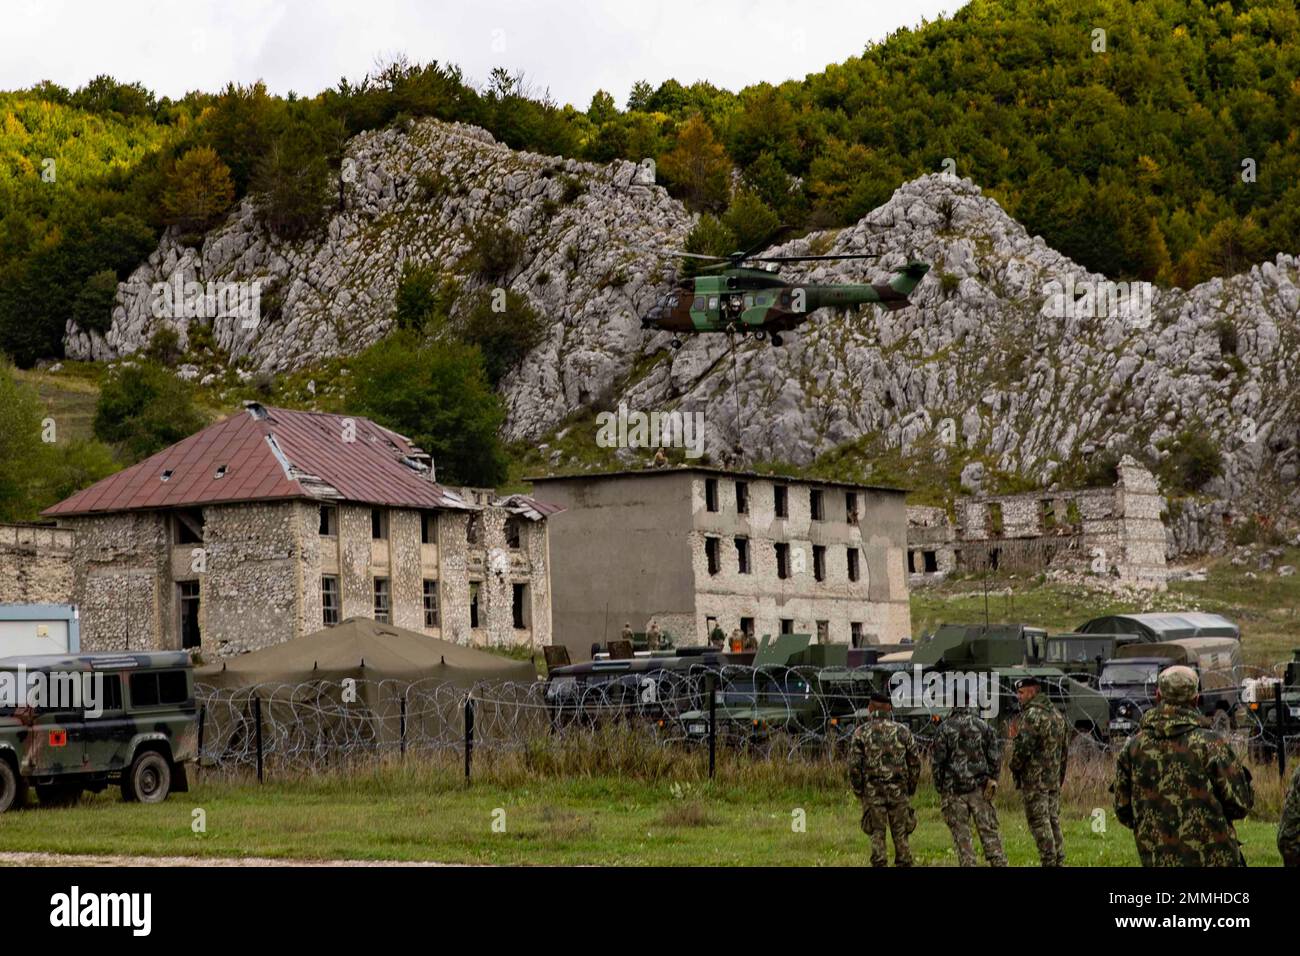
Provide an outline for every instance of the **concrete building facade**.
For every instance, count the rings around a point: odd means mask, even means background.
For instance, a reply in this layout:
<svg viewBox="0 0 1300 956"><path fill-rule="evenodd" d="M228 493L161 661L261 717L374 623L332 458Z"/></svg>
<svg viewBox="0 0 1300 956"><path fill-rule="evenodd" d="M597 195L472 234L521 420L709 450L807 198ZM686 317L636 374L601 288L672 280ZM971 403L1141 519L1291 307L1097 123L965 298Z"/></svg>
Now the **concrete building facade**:
<svg viewBox="0 0 1300 956"><path fill-rule="evenodd" d="M911 634L906 575L906 516L903 491L696 467L686 467L592 475L533 478L539 495L563 510L551 520L556 643L566 644L573 659L586 659L593 645L617 637L626 623L639 632L655 622L681 644L704 644L715 624L727 634L738 628L756 636L786 632L811 633L816 641L859 644L896 642Z"/></svg>
<svg viewBox="0 0 1300 956"><path fill-rule="evenodd" d="M70 551L71 597L80 608L82 648L91 651L200 647L209 658L227 656L301 636L353 616L369 617L464 644L526 646L548 643L552 632L547 519L552 509L524 496L498 498L490 492L437 485L429 457L403 438L366 420L254 406L76 495L46 511L75 542Z"/></svg>

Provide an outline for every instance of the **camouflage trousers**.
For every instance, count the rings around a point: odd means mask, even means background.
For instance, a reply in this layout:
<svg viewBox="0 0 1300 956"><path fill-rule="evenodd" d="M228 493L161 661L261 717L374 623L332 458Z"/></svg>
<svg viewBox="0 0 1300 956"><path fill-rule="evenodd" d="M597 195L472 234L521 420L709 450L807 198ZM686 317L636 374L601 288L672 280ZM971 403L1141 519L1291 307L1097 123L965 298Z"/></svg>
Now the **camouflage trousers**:
<svg viewBox="0 0 1300 956"><path fill-rule="evenodd" d="M991 866L1007 866L1007 859L1000 840L999 824L995 807L984 795L982 789L978 788L967 793L944 793L941 798L941 812L952 834L960 866L976 866L977 861L973 846L971 822L974 822L985 858Z"/></svg>
<svg viewBox="0 0 1300 956"><path fill-rule="evenodd" d="M1038 849L1041 865L1045 867L1060 866L1064 864L1065 856L1063 838L1059 824L1060 806L1060 788L1024 787L1022 791L1027 822Z"/></svg>
<svg viewBox="0 0 1300 956"><path fill-rule="evenodd" d="M912 858L907 837L916 829L917 819L906 790L898 785L878 785L869 785L863 797L862 829L870 837L872 865L879 867L888 866L887 831L892 834L896 867L912 866Z"/></svg>

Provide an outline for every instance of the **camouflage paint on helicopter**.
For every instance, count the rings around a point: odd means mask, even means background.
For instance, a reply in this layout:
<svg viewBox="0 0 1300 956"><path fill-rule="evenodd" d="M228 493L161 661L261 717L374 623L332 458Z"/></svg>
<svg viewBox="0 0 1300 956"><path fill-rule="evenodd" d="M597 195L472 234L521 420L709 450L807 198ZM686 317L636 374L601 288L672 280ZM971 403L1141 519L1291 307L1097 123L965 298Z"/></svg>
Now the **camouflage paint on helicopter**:
<svg viewBox="0 0 1300 956"><path fill-rule="evenodd" d="M929 264L913 261L900 268L887 282L868 284L823 284L793 283L768 270L742 267L743 262L795 262L874 257L856 254L817 256L752 257L740 252L724 258L678 253L693 258L707 259L729 264L716 274L703 274L678 282L641 320L642 327L676 333L672 346L681 347L679 335L716 332L751 334L771 338L773 345L781 345L780 332L798 327L820 308L878 304L891 312L911 305L908 297L929 270Z"/></svg>

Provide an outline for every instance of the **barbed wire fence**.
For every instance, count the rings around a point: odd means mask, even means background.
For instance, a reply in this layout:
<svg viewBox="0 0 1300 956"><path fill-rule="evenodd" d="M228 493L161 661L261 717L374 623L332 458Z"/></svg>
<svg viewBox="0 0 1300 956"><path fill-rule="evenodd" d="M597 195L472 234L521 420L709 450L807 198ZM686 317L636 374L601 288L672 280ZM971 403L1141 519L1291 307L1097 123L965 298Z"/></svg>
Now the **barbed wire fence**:
<svg viewBox="0 0 1300 956"><path fill-rule="evenodd" d="M875 690L889 690L877 668L797 668L697 665L687 668L564 677L528 682L482 682L466 687L442 681L357 680L268 683L230 690L198 684L200 764L208 771L231 775L276 773L313 774L408 754L463 758L467 778L476 755L529 752L577 745L608 746L612 735L626 735L671 751L707 748L711 776L716 750L790 759L824 759L842 755ZM1263 712L1244 705L1214 715L1212 723L1240 753L1285 765L1287 749L1300 748L1300 721L1281 700L1283 687L1273 684L1277 700ZM1114 701L1086 695L1065 709L1076 731L1071 753L1084 757L1116 752L1129 737L1112 731L1111 716L1130 706L1137 717L1156 703L1153 695L1139 693ZM937 733L939 718L924 708L898 707L895 715L911 725L924 746ZM1047 693L1060 705L1080 695L1072 683L1042 679ZM1009 682L998 689L998 721L1003 727L1016 708ZM1251 670L1254 677L1276 676L1267 668Z"/></svg>

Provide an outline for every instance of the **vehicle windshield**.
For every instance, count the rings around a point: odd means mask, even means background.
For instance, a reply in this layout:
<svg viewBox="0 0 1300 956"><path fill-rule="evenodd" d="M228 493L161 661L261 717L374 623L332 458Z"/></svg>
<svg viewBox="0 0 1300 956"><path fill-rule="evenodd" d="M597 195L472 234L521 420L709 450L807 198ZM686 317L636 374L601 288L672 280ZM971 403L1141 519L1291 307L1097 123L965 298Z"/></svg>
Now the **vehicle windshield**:
<svg viewBox="0 0 1300 956"><path fill-rule="evenodd" d="M1089 661L1102 651L1103 642L1093 641L1085 639L1065 639L1049 641L1047 655L1047 659L1051 661Z"/></svg>
<svg viewBox="0 0 1300 956"><path fill-rule="evenodd" d="M1100 679L1101 685L1143 685L1156 682L1158 674L1159 665L1152 663L1135 663L1131 664L1108 664L1104 669Z"/></svg>

